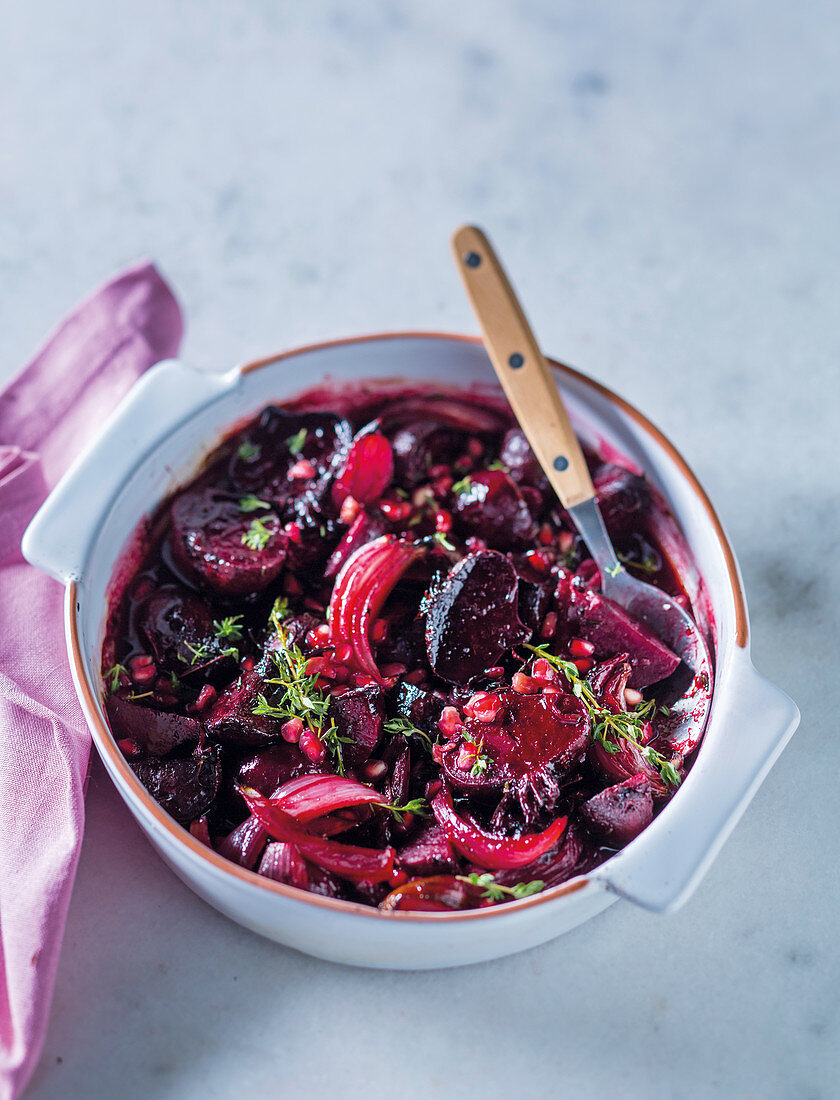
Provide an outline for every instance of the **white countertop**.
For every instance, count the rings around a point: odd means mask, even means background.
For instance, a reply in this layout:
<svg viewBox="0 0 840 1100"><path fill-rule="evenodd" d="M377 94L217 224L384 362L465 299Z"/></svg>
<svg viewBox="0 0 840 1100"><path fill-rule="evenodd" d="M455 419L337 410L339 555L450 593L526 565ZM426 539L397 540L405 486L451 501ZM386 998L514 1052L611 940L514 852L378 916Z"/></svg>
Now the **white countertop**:
<svg viewBox="0 0 840 1100"><path fill-rule="evenodd" d="M139 8L98 0L10 5L0 40L0 372L11 373L65 309L112 270L144 254L154 256L179 293L189 320L185 356L210 369L313 339L382 328L476 329L448 254L448 233L465 219L485 225L504 255L545 347L637 401L683 450L719 507L741 560L752 611L755 663L800 702L803 724L694 897L677 915L660 919L621 903L559 941L497 963L430 974L362 972L305 958L241 930L194 897L154 855L96 764L88 793L89 818L45 1050L29 1095L35 1100L138 1098L499 1096L825 1098L840 1096L838 800L838 456L840 82L835 49L840 20L836 3L736 2L591 5L546 0L209 4L152 0Z"/></svg>

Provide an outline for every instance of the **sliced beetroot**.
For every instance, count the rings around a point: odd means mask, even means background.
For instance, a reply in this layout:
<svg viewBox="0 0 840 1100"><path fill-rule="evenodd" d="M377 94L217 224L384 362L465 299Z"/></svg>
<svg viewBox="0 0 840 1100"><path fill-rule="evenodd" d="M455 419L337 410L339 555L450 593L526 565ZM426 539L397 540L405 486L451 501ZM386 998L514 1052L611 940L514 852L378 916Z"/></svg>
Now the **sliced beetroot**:
<svg viewBox="0 0 840 1100"><path fill-rule="evenodd" d="M645 774L637 774L624 781L601 791L580 805L580 814L591 830L597 837L613 847L621 847L636 837L652 821L654 804L650 783Z"/></svg>
<svg viewBox="0 0 840 1100"><path fill-rule="evenodd" d="M164 756L179 746L193 744L199 740L202 728L199 720L178 714L159 711L126 701L116 696L110 696L106 704L106 710L112 731L117 738L130 738L153 756Z"/></svg>
<svg viewBox="0 0 840 1100"><path fill-rule="evenodd" d="M136 629L149 645L158 663L169 668L181 665L191 666L197 663L196 655L206 652L210 655L218 649L213 622L213 613L209 605L195 593L179 585L165 585L156 589L138 604L134 614Z"/></svg>
<svg viewBox="0 0 840 1100"><path fill-rule="evenodd" d="M186 576L228 597L251 594L261 590L279 575L286 559L288 536L283 532L280 519L271 511L242 512L237 497L213 488L186 491L173 502L170 545L174 562Z"/></svg>
<svg viewBox="0 0 840 1100"><path fill-rule="evenodd" d="M423 826L408 842L398 849L396 863L410 875L427 874L454 869L455 863L451 846L446 829L434 822Z"/></svg>
<svg viewBox="0 0 840 1100"><path fill-rule="evenodd" d="M332 486L332 497L339 509L348 495L361 504L370 504L379 499L392 480L394 469L394 458L390 442L380 432L368 432L355 439Z"/></svg>
<svg viewBox="0 0 840 1100"><path fill-rule="evenodd" d="M216 745L208 750L185 759L164 760L152 759L130 764L134 773L146 789L166 812L183 824L188 824L208 811L216 798L222 778L221 749Z"/></svg>
<svg viewBox="0 0 840 1100"><path fill-rule="evenodd" d="M429 601L426 618L426 640L429 663L436 674L453 683L466 684L483 674L488 667L496 666L509 649L524 640L529 634L517 615L518 581L514 568L503 554L489 550L470 554L452 568L443 584Z"/></svg>
<svg viewBox="0 0 840 1100"><path fill-rule="evenodd" d="M512 479L518 483L537 487L542 491L548 491L548 481L522 430L517 427L509 430L505 435L499 457Z"/></svg>
<svg viewBox="0 0 840 1100"><path fill-rule="evenodd" d="M313 771L315 767L300 751L297 745L282 741L252 754L242 761L238 770L238 778L241 785L256 789L261 794L268 797L279 787L291 779Z"/></svg>
<svg viewBox="0 0 840 1100"><path fill-rule="evenodd" d="M366 761L381 737L384 714L384 697L381 689L373 684L348 691L338 696L330 696L328 718L334 720L339 737L350 739L342 747L345 762L353 768Z"/></svg>
<svg viewBox="0 0 840 1100"><path fill-rule="evenodd" d="M606 658L625 653L632 669L629 682L632 687L641 688L660 681L671 675L680 664L679 658L659 640L645 624L633 618L620 605L585 586L565 571L560 576L557 593L558 608L568 623L572 625L579 636L595 645L595 658Z"/></svg>
<svg viewBox="0 0 840 1100"><path fill-rule="evenodd" d="M361 547L384 535L388 532L388 526L381 517L367 513L363 510L359 513L342 538L330 557L325 570L325 578L330 579L336 576L349 558Z"/></svg>
<svg viewBox="0 0 840 1100"><path fill-rule="evenodd" d="M267 492L271 499L282 501L289 493L288 471L299 459L306 459L318 467L325 467L335 454L346 450L350 445L352 433L349 424L344 420L328 412L298 413L267 406L255 423L239 433L234 441L228 476L237 487L258 494Z"/></svg>
<svg viewBox="0 0 840 1100"><path fill-rule="evenodd" d="M268 878L303 889L307 889L309 884L309 877L306 863L294 846L283 842L271 842L266 847L258 868L258 873Z"/></svg>
<svg viewBox="0 0 840 1100"><path fill-rule="evenodd" d="M396 691L396 712L428 736L434 741L438 735L438 724L445 702L433 692L407 682L401 682Z"/></svg>
<svg viewBox="0 0 840 1100"><path fill-rule="evenodd" d="M512 549L529 545L536 537L537 525L523 493L509 475L499 470L486 470L470 475L463 490L455 498L451 507L455 528L466 535L476 535L495 546Z"/></svg>
<svg viewBox="0 0 840 1100"><path fill-rule="evenodd" d="M463 731L459 738L449 743L442 756L442 767L452 786L463 792L510 789L529 799L536 795L540 804L533 809L552 809L560 789L555 780L563 777L583 761L589 742L589 726L586 708L576 697L562 693L547 695L529 695L508 690L497 693L500 704L496 718L488 722L472 717L465 718ZM476 754L484 761L475 766Z"/></svg>
<svg viewBox="0 0 840 1100"><path fill-rule="evenodd" d="M406 424L397 430L392 437L392 444L396 478L400 484L413 487L427 480L431 467L443 465L447 466L459 455L463 441L460 434L434 420L418 420Z"/></svg>
<svg viewBox="0 0 840 1100"><path fill-rule="evenodd" d="M644 529L644 517L650 504L650 489L645 479L620 466L606 462L595 471L593 483L601 512L608 530L613 538L625 535L635 530Z"/></svg>
<svg viewBox="0 0 840 1100"><path fill-rule="evenodd" d="M254 714L254 709L264 688L262 674L255 668L244 672L220 694L205 717L205 727L209 736L215 741L241 745L260 745L280 738L280 722L275 718Z"/></svg>

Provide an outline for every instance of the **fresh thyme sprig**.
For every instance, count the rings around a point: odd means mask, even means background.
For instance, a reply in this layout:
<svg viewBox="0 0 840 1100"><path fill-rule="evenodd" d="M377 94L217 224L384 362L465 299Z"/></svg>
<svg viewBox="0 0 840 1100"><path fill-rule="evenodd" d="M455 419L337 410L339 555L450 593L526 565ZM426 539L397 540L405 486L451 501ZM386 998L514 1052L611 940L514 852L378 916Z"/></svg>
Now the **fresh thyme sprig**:
<svg viewBox="0 0 840 1100"><path fill-rule="evenodd" d="M104 679L108 688L109 694L114 694L120 685L120 679L123 674L127 674L127 670L125 666L119 663L116 663L104 673Z"/></svg>
<svg viewBox="0 0 840 1100"><path fill-rule="evenodd" d="M525 883L518 883L511 887L505 886L496 882L493 875L488 873L473 873L467 876L455 876L458 880L484 889L483 897L495 902L512 898L518 900L540 892L545 888L544 880L535 880Z"/></svg>
<svg viewBox="0 0 840 1100"><path fill-rule="evenodd" d="M655 558L650 554L646 555L644 559L640 561L629 557L618 552L617 556L619 561L626 566L628 566L648 575L654 574L658 572L659 566Z"/></svg>
<svg viewBox="0 0 840 1100"><path fill-rule="evenodd" d="M249 527L242 536L241 540L242 544L253 550L263 550L272 536L274 532L265 526L264 517L258 517L252 520Z"/></svg>
<svg viewBox="0 0 840 1100"><path fill-rule="evenodd" d="M469 475L466 476L455 482L451 487L451 493L456 496L461 495L469 490L471 483L471 479Z"/></svg>
<svg viewBox="0 0 840 1100"><path fill-rule="evenodd" d="M601 705L587 682L581 678L575 664L551 653L546 644L535 646L525 643L524 647L539 657L545 659L566 678L574 695L582 701L589 714L592 737L611 755L619 751L618 738L633 744L649 764L658 770L663 782L674 787L679 786L681 781L679 773L668 758L642 741L643 727L657 709L654 700L645 701L629 711L616 714Z"/></svg>
<svg viewBox="0 0 840 1100"><path fill-rule="evenodd" d="M428 734L419 728L404 716L399 715L384 722L384 732L391 736L401 736L407 740L418 738L429 753L438 741L432 739Z"/></svg>
<svg viewBox="0 0 840 1100"><path fill-rule="evenodd" d="M200 662L208 661L213 656L207 643L201 643L197 646L185 641L185 645L192 655L189 663L192 668Z"/></svg>
<svg viewBox="0 0 840 1100"><path fill-rule="evenodd" d="M383 803L378 803L382 808L388 810L400 824L404 823L406 813L416 816L428 816L429 812L425 799L421 797L413 799L408 802L404 805L399 805Z"/></svg>
<svg viewBox="0 0 840 1100"><path fill-rule="evenodd" d="M261 447L250 440L246 438L240 446L237 452L238 457L243 461L249 461L258 459L261 454Z"/></svg>
<svg viewBox="0 0 840 1100"><path fill-rule="evenodd" d="M307 429L303 428L296 433L286 439L286 444L292 454L300 457L307 438L308 433Z"/></svg>
<svg viewBox="0 0 840 1100"><path fill-rule="evenodd" d="M446 533L442 531L436 531L432 536L433 541L447 551L453 552L457 549L448 538Z"/></svg>
<svg viewBox="0 0 840 1100"><path fill-rule="evenodd" d="M271 506L270 502L260 499L255 494L251 493L242 497L239 501L239 507L240 511L247 513L253 512L262 509L269 509Z"/></svg>
<svg viewBox="0 0 840 1100"><path fill-rule="evenodd" d="M471 742L474 752L474 759L470 771L471 777L479 777L484 774L492 763L492 758L488 754L484 752L484 740L482 736L478 742Z"/></svg>
<svg viewBox="0 0 840 1100"><path fill-rule="evenodd" d="M307 656L293 643L282 620L289 615L288 603L283 598L276 600L270 616L270 625L280 646L271 653L277 676L266 678L265 683L275 689L271 702L263 693L259 695L252 711L256 715L272 717L282 721L297 718L323 743L333 759L338 775L345 773L342 746L353 739L340 735L334 721L328 717L329 696L317 687L317 675L306 673Z"/></svg>

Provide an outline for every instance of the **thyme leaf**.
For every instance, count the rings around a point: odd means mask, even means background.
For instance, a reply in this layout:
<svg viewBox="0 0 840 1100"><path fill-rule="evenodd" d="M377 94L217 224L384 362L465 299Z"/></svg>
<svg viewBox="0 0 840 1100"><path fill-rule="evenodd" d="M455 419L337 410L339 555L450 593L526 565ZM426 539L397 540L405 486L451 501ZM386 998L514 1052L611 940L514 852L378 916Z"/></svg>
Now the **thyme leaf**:
<svg viewBox="0 0 840 1100"><path fill-rule="evenodd" d="M457 880L476 886L482 887L484 891L483 897L495 902L502 901L512 898L518 900L540 892L545 888L544 880L533 880L529 882L518 883L511 887L505 886L496 882L494 876L489 873L473 873L467 876L456 876Z"/></svg>
<svg viewBox="0 0 840 1100"><path fill-rule="evenodd" d="M261 452L261 447L248 439L246 439L240 446L237 452L238 457L243 461L248 462L259 459Z"/></svg>
<svg viewBox="0 0 840 1100"><path fill-rule="evenodd" d="M123 664L115 664L105 672L103 677L108 688L109 694L114 694L120 685L120 679L123 674L127 674L127 669Z"/></svg>
<svg viewBox="0 0 840 1100"><path fill-rule="evenodd" d="M419 739L427 751L431 752L434 744L438 743L427 734L402 715L387 720L384 724L384 732L391 736L401 736L407 740L414 738Z"/></svg>
<svg viewBox="0 0 840 1100"><path fill-rule="evenodd" d="M255 494L251 493L243 497L239 500L239 507L240 511L247 513L256 511L262 509L267 509L271 507L270 503L259 498Z"/></svg>
<svg viewBox="0 0 840 1100"><path fill-rule="evenodd" d="M291 453L298 457L300 457L307 438L308 433L307 429L303 428L296 433L286 439L286 443Z"/></svg>
<svg viewBox="0 0 840 1100"><path fill-rule="evenodd" d="M259 517L252 520L248 530L242 535L241 542L250 549L259 551L263 550L273 535L273 531L267 528L262 517Z"/></svg>

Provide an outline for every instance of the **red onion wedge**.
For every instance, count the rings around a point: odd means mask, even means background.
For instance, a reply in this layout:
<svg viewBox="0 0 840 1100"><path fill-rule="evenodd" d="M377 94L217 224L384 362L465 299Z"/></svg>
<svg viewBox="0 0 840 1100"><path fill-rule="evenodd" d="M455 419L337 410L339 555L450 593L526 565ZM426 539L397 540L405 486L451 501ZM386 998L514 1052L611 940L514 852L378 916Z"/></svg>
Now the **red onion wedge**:
<svg viewBox="0 0 840 1100"><path fill-rule="evenodd" d="M420 544L391 535L385 535L363 546L352 555L342 568L336 580L329 606L329 615L333 643L345 643L350 644L356 669L369 676L382 686L384 681L375 663L370 646L370 627L392 590L411 564L426 552Z"/></svg>
<svg viewBox="0 0 840 1100"><path fill-rule="evenodd" d="M438 822L447 829L450 841L459 852L474 863L488 870L502 870L525 866L556 845L565 830L568 820L566 816L559 817L542 832L511 839L490 834L463 820L455 811L450 794L443 788L430 804Z"/></svg>
<svg viewBox="0 0 840 1100"><path fill-rule="evenodd" d="M273 839L294 845L306 860L337 876L353 882L366 881L375 883L383 881L392 876L395 852L393 848L373 849L344 844L311 834L286 813L279 809L273 801L262 796L252 789L238 788L253 815Z"/></svg>
<svg viewBox="0 0 840 1100"><path fill-rule="evenodd" d="M340 508L346 497L350 496L361 505L372 503L380 497L392 480L394 469L393 453L390 442L379 432L370 432L356 438L348 454L343 467L333 484L332 495L336 506Z"/></svg>

